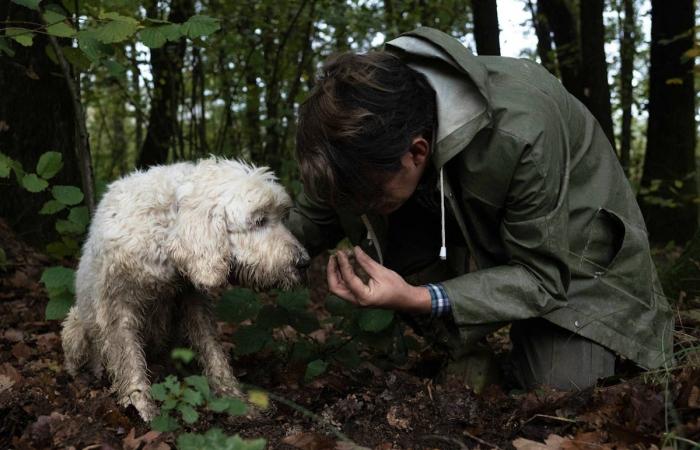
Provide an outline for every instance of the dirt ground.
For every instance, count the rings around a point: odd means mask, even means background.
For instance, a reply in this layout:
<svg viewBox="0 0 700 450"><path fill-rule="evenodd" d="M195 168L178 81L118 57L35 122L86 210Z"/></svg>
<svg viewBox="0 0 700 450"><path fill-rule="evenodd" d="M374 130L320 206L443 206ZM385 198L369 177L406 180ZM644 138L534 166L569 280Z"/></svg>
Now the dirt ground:
<svg viewBox="0 0 700 450"><path fill-rule="evenodd" d="M700 367L685 359L672 371L607 380L606 385L576 393L560 393L552 391L520 392L505 387L491 386L477 396L459 380L437 381L429 360L418 358L399 369L383 370L368 363L351 372L334 369L307 384L302 383L304 368L262 356L237 361L234 368L243 380L267 389L291 404L277 403L276 413L256 420L228 420L226 416L210 413L192 430L201 432L215 426L230 434L267 438L269 448L308 449L353 448L341 440L342 435L359 446L377 449L461 448L574 449L692 448L700 439ZM157 433L140 421L134 410L118 407L105 382L97 383L86 378L73 379L65 372L59 336L60 323L42 320L47 299L39 280L43 267L50 264L49 259L13 238L9 230L0 226L1 243L11 263L0 274L0 449L74 448L79 449L175 449L176 436L171 433ZM677 318L677 340L683 348L700 345L700 302L685 298Z"/></svg>

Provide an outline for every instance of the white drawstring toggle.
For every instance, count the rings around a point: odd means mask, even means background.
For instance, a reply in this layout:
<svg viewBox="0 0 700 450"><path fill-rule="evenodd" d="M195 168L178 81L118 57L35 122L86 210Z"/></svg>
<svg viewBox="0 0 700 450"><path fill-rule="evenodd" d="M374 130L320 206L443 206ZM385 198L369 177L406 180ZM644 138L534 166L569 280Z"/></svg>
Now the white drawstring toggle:
<svg viewBox="0 0 700 450"><path fill-rule="evenodd" d="M441 245L439 256L441 260L446 260L447 254L446 243L445 212L444 189L444 182L443 169L441 166L439 175L440 177L440 189L441 211L441 239L442 247Z"/></svg>

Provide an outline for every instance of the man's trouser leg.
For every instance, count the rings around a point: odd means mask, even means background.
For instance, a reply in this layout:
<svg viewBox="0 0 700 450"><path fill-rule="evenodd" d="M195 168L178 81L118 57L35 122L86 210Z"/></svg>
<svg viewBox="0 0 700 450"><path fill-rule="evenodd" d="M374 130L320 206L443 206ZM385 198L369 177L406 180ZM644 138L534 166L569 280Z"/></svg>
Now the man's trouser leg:
<svg viewBox="0 0 700 450"><path fill-rule="evenodd" d="M555 325L543 319L532 319L514 323L511 328L511 338L513 345L513 359L517 378L524 388L530 389L540 385L544 385L563 390L578 390L593 386L598 379L614 375L616 358L613 352L594 342Z"/></svg>

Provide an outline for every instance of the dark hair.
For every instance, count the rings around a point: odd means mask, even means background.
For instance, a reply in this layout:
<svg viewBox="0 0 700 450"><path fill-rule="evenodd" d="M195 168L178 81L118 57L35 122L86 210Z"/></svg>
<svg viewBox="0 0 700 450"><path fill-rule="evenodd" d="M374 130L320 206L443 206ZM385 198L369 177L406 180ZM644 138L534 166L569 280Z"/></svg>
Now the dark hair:
<svg viewBox="0 0 700 450"><path fill-rule="evenodd" d="M330 57L323 66L321 76L300 109L296 147L301 176L307 192L312 197L332 205L349 204L355 208L364 209L381 194L381 183L383 176L399 170L401 157L409 150L412 139L420 135L430 139L435 121L435 93L423 75L412 69L396 55L381 51L364 54L344 53Z"/></svg>

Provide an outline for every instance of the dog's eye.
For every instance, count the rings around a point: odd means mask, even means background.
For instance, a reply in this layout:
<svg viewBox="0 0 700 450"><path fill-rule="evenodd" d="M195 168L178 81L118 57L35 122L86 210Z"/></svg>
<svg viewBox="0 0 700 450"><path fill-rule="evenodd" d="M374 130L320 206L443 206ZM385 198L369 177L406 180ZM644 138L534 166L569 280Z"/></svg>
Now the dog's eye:
<svg viewBox="0 0 700 450"><path fill-rule="evenodd" d="M268 220L269 219L265 216L260 216L262 217L257 218L254 224L254 227L259 228L263 227L267 224Z"/></svg>

